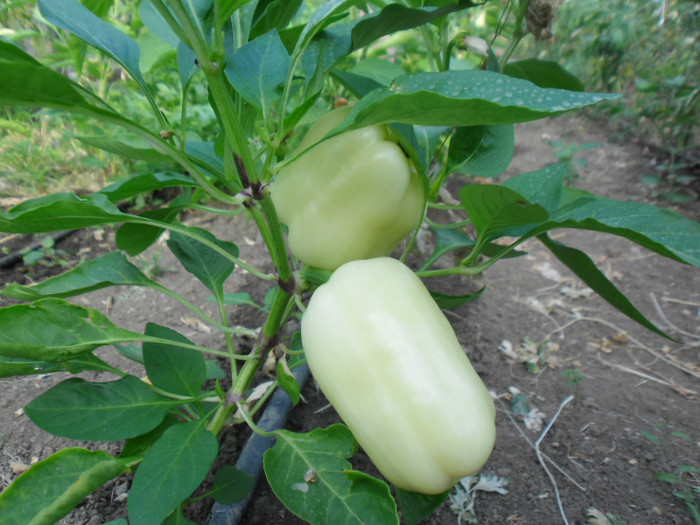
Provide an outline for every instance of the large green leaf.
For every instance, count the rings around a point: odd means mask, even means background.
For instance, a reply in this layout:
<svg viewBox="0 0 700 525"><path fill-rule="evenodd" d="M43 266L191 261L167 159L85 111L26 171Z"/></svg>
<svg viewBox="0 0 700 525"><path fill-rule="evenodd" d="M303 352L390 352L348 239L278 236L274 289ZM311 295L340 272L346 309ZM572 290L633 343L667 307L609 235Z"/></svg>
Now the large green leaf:
<svg viewBox="0 0 700 525"><path fill-rule="evenodd" d="M544 233L537 237L556 257L560 261L568 267L589 287L621 312L648 329L665 337L669 336L648 320L631 302L624 294L617 289L614 285L585 253L577 249L565 245L550 238Z"/></svg>
<svg viewBox="0 0 700 525"><path fill-rule="evenodd" d="M199 394L206 379L206 368L205 361L201 353L194 350L171 345L166 343L146 342L143 345L143 356L147 374L153 385L167 392L187 396L195 396ZM145 334L166 340L170 340L192 344L186 337L168 328L152 323L147 323Z"/></svg>
<svg viewBox="0 0 700 525"><path fill-rule="evenodd" d="M513 125L500 125L498 126L467 126L458 128L450 139L449 152L448 156L449 168L451 172L465 172L471 175L481 177L495 177L507 169L513 157L515 146L515 134Z"/></svg>
<svg viewBox="0 0 700 525"><path fill-rule="evenodd" d="M577 228L614 234L628 239L669 258L696 266L700 266L700 223L691 220L676 212L642 203L619 201L588 194L562 206L556 213L552 214L550 221L534 230L532 234L557 228Z"/></svg>
<svg viewBox="0 0 700 525"><path fill-rule="evenodd" d="M177 232L171 232L167 245L188 272L194 275L213 293L217 296L223 295L223 284L234 269L234 263L217 252L193 238ZM206 230L199 228L189 228L190 231L215 244L235 257L239 254L238 247L233 243L219 240L212 234Z"/></svg>
<svg viewBox="0 0 700 525"><path fill-rule="evenodd" d="M65 380L34 399L25 408L27 414L36 425L50 433L69 439L99 441L114 441L131 438L145 433L158 426L170 409L178 403L155 393L145 383L134 376L128 375L118 380L104 383L91 383L79 378L70 378Z"/></svg>
<svg viewBox="0 0 700 525"><path fill-rule="evenodd" d="M28 200L12 208L6 212L0 211L0 231L11 233L32 233L58 231L139 219L131 215L123 213L104 195L97 193L79 197L72 193L57 193Z"/></svg>
<svg viewBox="0 0 700 525"><path fill-rule="evenodd" d="M100 451L92 451L82 448L65 448L31 467L0 494L0 522L4 525L52 525L65 516L89 494L127 469L126 465L106 452Z"/></svg>
<svg viewBox="0 0 700 525"><path fill-rule="evenodd" d="M276 30L272 30L240 48L229 59L225 70L227 77L235 89L249 102L265 112L269 111L272 102L276 95L276 89L286 80L291 64L291 59Z"/></svg>
<svg viewBox="0 0 700 525"><path fill-rule="evenodd" d="M480 70L452 70L436 73L428 72L405 75L394 80L391 86L374 90L355 105L345 121L334 133L376 124L396 122L433 126L470 126L511 124L544 118L613 98L618 95L595 93L586 93L540 88L528 81L493 72Z"/></svg>
<svg viewBox="0 0 700 525"><path fill-rule="evenodd" d="M585 88L579 79L554 62L535 59L520 60L522 61L509 62L504 68L503 73L514 77L528 80L538 86L545 88L555 88L564 89L572 91L585 91Z"/></svg>
<svg viewBox="0 0 700 525"><path fill-rule="evenodd" d="M48 279L35 285L28 286L12 283L2 290L0 294L22 300L30 301L49 296L63 298L70 297L106 287L121 285L144 286L160 286L147 277L135 266L129 262L121 252L113 252L96 259L85 262L65 273Z"/></svg>
<svg viewBox="0 0 700 525"><path fill-rule="evenodd" d="M43 17L53 24L70 32L84 41L102 51L115 60L131 75L145 93L150 93L148 86L141 73L139 64L140 54L140 49L137 43L130 37L96 15L76 0L39 0L39 6Z"/></svg>
<svg viewBox="0 0 700 525"><path fill-rule="evenodd" d="M16 45L10 42L4 40L0 40L0 60L11 62L24 62L32 64L39 64L38 61L28 54L22 49Z"/></svg>
<svg viewBox="0 0 700 525"><path fill-rule="evenodd" d="M351 432L343 425L337 424L325 429L316 429L309 433L299 434L284 430L276 432L277 442L264 456L264 469L271 487L277 496L293 513L312 524L319 525L338 523L363 525L369 523L380 523L384 525L399 524L396 506L387 483L352 470L348 459L355 451L355 442Z"/></svg>
<svg viewBox="0 0 700 525"><path fill-rule="evenodd" d="M58 362L68 360L102 346L122 342L144 340L144 335L117 327L99 311L79 306L57 298L45 298L30 304L14 305L0 309L0 355L14 358L50 362Z"/></svg>
<svg viewBox="0 0 700 525"><path fill-rule="evenodd" d="M29 62L25 60L8 61L0 58L0 78L2 78L2 88L0 92L0 106L22 105L31 106L35 105L73 110L87 109L91 108L78 85L54 71L36 62Z"/></svg>
<svg viewBox="0 0 700 525"><path fill-rule="evenodd" d="M143 462L138 468L132 484L128 501L129 521L131 525L150 525L162 523L169 514L199 486L209 471L218 452L218 443L216 437L208 430L202 421L193 421L189 423L179 424L168 428L147 454Z"/></svg>

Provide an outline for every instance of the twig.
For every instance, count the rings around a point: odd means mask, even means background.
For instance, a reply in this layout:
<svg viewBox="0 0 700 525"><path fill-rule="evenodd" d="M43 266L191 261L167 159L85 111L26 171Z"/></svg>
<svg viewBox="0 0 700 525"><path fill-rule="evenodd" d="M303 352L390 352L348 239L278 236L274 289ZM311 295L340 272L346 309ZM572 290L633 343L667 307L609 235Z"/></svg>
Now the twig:
<svg viewBox="0 0 700 525"><path fill-rule="evenodd" d="M563 508L556 481L546 465L541 451L539 446L551 428L565 406L574 399L574 395L569 395L560 405L556 412L535 443L535 451L540 464L552 483L558 507L564 524L568 525L569 523L567 519Z"/></svg>
<svg viewBox="0 0 700 525"><path fill-rule="evenodd" d="M587 488L579 483L569 474L552 459L544 453L542 453L542 457L546 460L560 473L581 491L586 492ZM509 409L505 405L502 400L498 399L499 403L503 406L503 411L524 440L535 450L535 445L523 431L511 414Z"/></svg>
<svg viewBox="0 0 700 525"><path fill-rule="evenodd" d="M557 329L550 332L547 337L567 328L573 324L580 321L589 321L601 324L626 335L629 341L638 347L642 349L654 357L673 367L678 369L691 376L700 379L700 374L691 368L688 364L676 362L662 355L658 352L633 337L626 331L621 329L615 325L600 318L582 316L576 318Z"/></svg>
<svg viewBox="0 0 700 525"><path fill-rule="evenodd" d="M657 313L663 322L669 327L676 332L694 339L700 339L700 335L685 331L679 328L672 323L670 321L666 316L663 311L660 307L653 291L650 295L653 305Z"/></svg>
<svg viewBox="0 0 700 525"><path fill-rule="evenodd" d="M677 383L667 380L663 380L643 372L621 365L610 362L604 359L598 354L597 358L601 363L624 372L641 377L650 381L667 386L675 390L680 394L686 396L690 395L699 396L698 392L686 388L676 384Z"/></svg>

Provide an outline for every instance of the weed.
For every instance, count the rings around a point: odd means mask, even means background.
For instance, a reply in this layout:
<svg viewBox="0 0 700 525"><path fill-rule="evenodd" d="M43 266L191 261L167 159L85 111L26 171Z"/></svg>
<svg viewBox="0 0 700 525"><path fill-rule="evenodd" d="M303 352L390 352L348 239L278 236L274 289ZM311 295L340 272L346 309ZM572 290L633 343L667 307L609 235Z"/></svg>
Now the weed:
<svg viewBox="0 0 700 525"><path fill-rule="evenodd" d="M578 157L582 152L595 149L600 147L600 143L587 143L579 144L571 143L559 140L549 140L549 143L552 148L557 164L563 164L567 166L567 173L566 177L568 182L573 182L575 179L582 178L579 170L587 168L587 163L586 159Z"/></svg>
<svg viewBox="0 0 700 525"><path fill-rule="evenodd" d="M572 393L576 401L578 401L580 394L580 389L579 385L585 378L578 369L565 369L561 374L568 382L572 389Z"/></svg>
<svg viewBox="0 0 700 525"><path fill-rule="evenodd" d="M40 264L50 267L59 266L68 266L69 262L62 257L68 254L63 250L55 248L55 238L48 236L43 238L39 246L32 248L27 248L21 252L24 264L30 267L34 267Z"/></svg>
<svg viewBox="0 0 700 525"><path fill-rule="evenodd" d="M665 470L654 473L654 478L669 483L672 487L674 496L681 500L697 524L700 524L700 471L696 465L684 465L672 466L668 457L668 445L673 439L692 440L691 436L683 432L665 432L666 427L665 423L658 423L657 428L664 431L661 437L642 429L641 434L649 441L660 449Z"/></svg>

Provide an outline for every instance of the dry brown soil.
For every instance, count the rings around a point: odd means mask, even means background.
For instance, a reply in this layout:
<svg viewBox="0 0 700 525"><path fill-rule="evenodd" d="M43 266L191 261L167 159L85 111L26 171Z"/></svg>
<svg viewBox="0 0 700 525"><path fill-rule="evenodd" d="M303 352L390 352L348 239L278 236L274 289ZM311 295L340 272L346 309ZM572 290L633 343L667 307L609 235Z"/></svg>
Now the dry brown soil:
<svg viewBox="0 0 700 525"><path fill-rule="evenodd" d="M508 494L479 492L475 505L478 523L528 525L564 523L589 523L591 509L614 516L626 524L691 524L694 519L674 493L684 489L654 478L657 472L672 472L681 465L700 466L700 270L662 258L617 237L590 232L558 231L555 238L586 251L617 286L624 291L646 316L682 342L672 343L631 322L593 294L536 241L526 243L527 256L498 263L480 279L452 278L428 282L436 290L467 293L488 286L480 299L447 314L473 364L496 398L498 436L494 453L482 472L508 479ZM639 143L612 143L603 124L575 118L561 118L518 126L516 156L506 176L537 169L554 160L548 140L557 138L572 143L601 142L601 147L580 154L588 161L575 185L609 197L646 202L667 188L653 188L640 182L640 177L653 172L654 156ZM36 428L21 410L24 404L62 378L45 376L0 380L0 490L30 465L75 442L53 437ZM148 320L171 327L199 343L219 348L223 339L178 304L151 290L115 288L91 293L76 300L109 313L115 324L141 331ZM122 476L94 495L60 523L67 525L100 524L126 515L125 497L129 489L130 477ZM159 280L213 313L207 290L181 268L163 245L149 250L140 263L145 269L156 259L161 272ZM210 220L196 214L187 220L239 244L244 260L264 269L267 258L256 232L243 218ZM307 431L339 421L311 380L304 389L305 402L295 409L286 426L294 431ZM279 504L265 482L258 489L242 523L253 525L302 523ZM60 245L70 262L112 250L113 232L83 230ZM260 302L268 289L247 274L236 271L229 284L229 291L247 290ZM31 275L22 266L0 271L0 283L38 279L54 269L35 269ZM238 306L230 312L233 323L255 328L263 321L255 309ZM224 436L225 461L233 462L246 434L238 430ZM453 525L458 520L447 504L424 523ZM526 349L539 348L541 355L537 371L528 370ZM697 199L678 210L697 221L700 215ZM207 507L202 504L188 516L198 523L206 523ZM574 369L581 379L576 390L562 372ZM109 442L98 447L117 453L122 444ZM104 349L106 358L119 362L116 352ZM557 414L558 409L572 392L576 396ZM356 464L367 465L360 452ZM532 411L526 422L522 408ZM534 446L539 438L540 462ZM658 441L654 443L644 433L654 434ZM689 486L700 484L697 474ZM555 418L546 435L543 429Z"/></svg>

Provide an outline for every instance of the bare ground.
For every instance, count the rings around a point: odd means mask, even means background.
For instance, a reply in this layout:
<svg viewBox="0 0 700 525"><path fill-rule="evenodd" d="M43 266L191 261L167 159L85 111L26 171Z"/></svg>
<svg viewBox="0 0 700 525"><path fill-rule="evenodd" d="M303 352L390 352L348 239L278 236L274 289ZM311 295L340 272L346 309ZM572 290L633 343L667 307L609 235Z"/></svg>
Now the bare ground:
<svg viewBox="0 0 700 525"><path fill-rule="evenodd" d="M654 473L671 472L682 465L700 467L700 270L665 259L619 238L597 233L563 230L554 234L561 241L584 250L646 316L682 342L675 344L636 325L593 294L536 241L526 243L527 256L498 263L478 280L458 278L428 282L434 288L467 293L488 286L480 299L447 314L472 362L496 397L498 440L484 473L508 479L507 494L479 492L474 506L478 523L527 525L564 523L589 523L593 511L614 516L626 524L690 524L695 520L675 493L700 485L697 473L685 487L656 479ZM599 142L601 147L580 153L587 163L575 185L612 198L649 202L669 189L653 188L640 182L641 176L652 172L656 159L640 143L611 143L604 124L573 118L561 118L518 126L516 156L506 176L537 169L554 160L548 138L575 143ZM30 465L64 447L80 444L51 436L36 428L21 410L25 403L63 378L47 376L0 380L0 490ZM199 343L215 347L224 345L217 332L196 321L186 309L154 291L116 288L95 292L76 300L109 313L115 324L142 331L147 320L169 326ZM129 489L130 477L122 476L94 495L60 523L68 525L99 524L127 515L124 499ZM198 305L214 313L213 303L205 301L209 292L183 270L165 248L155 246L139 264L161 268L160 282L176 288ZM242 218L209 220L196 214L188 220L240 245L242 256L261 268L267 259L255 230ZM339 420L311 381L304 390L305 402L294 410L287 427L304 432ZM243 524L301 523L278 503L266 483L261 483L249 508ZM81 231L59 246L70 260L95 256L111 249L113 232ZM247 274L235 271L229 291L245 289L260 303L267 290ZM262 319L254 309L242 306L231 310L232 322L249 327L258 327ZM245 433L229 432L221 443L233 464ZM458 523L448 503L424 523L439 524ZM27 280L27 268L0 270L1 283ZM696 199L678 210L697 221L699 214L697 195L687 190ZM201 504L189 517L198 523L206 523L207 507ZM117 453L122 443L111 443L98 447ZM522 362L534 356L539 359L536 368ZM104 350L110 360L119 361L115 351ZM366 464L361 452L356 462Z"/></svg>

